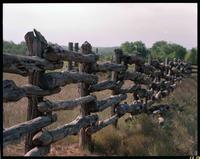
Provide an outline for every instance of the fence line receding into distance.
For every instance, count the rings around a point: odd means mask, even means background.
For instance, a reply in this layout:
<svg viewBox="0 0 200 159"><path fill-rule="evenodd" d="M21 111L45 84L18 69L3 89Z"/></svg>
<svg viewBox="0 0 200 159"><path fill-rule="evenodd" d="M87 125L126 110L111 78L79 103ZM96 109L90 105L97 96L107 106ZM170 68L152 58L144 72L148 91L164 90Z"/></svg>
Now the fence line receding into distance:
<svg viewBox="0 0 200 159"><path fill-rule="evenodd" d="M42 34L34 29L34 31L29 32L25 35L25 39L28 49L28 56L22 56L5 53L3 53L3 70L4 72L17 74L28 77L29 85L21 86L17 86L13 80L3 80L3 102L15 102L24 97L28 97L27 121L3 130L3 143L4 147L14 141L26 136L25 147L25 156L43 156L49 154L51 144L69 135L79 135L79 140L80 148L85 149L92 150L92 134L112 124L117 128L117 120L127 113L134 115L144 113L151 114L158 112L163 113L175 105L163 104L155 105L155 102L166 96L175 89L176 85L184 78L192 73L192 66L182 60L178 59L170 60L166 59L165 62L159 62L158 60L149 58L148 63L146 63L139 53L130 56L126 54L120 49L115 49L111 63L97 63L98 57L92 50L91 44L87 42L83 43L79 52L78 43L74 46L70 41L68 50L67 50L58 45L52 44L48 44L46 39L42 35ZM75 83L79 84L80 98L72 100L52 101L46 99L43 97L61 92L61 87L71 83ZM57 116L56 111L67 110L71 110L75 108L80 105L80 115L73 121L55 129L50 130L42 129L57 121ZM96 96L91 93L107 89L112 90L112 96L102 100L98 100ZM100 121L96 113L104 110L109 107L111 108L111 114L110 118ZM112 71L111 79L99 82L97 72L108 72ZM54 70L62 68L64 63L63 61L69 61L67 71L57 72L44 72L47 70ZM127 93L133 94L134 100L131 104L121 102L127 98ZM122 88L125 80L130 80L134 83L127 88ZM128 69L129 65L135 65L133 70Z"/></svg>

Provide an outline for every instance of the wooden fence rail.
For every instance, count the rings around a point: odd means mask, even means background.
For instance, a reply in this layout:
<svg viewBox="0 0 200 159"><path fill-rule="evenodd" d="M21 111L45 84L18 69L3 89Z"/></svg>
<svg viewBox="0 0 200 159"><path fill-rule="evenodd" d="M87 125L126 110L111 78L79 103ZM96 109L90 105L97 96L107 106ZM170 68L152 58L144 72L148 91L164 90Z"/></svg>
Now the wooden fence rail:
<svg viewBox="0 0 200 159"><path fill-rule="evenodd" d="M18 139L22 137L28 133L31 132L35 132L40 129L49 125L57 120L57 117L55 113L53 116L41 116L25 122L14 126L4 130L3 135L3 143L6 144L10 142L11 141Z"/></svg>
<svg viewBox="0 0 200 159"><path fill-rule="evenodd" d="M119 119L127 113L134 115L145 113L149 114L162 113L167 111L175 106L166 104L160 105L153 105L158 101L167 96L175 89L178 83L193 72L194 67L180 59L171 61L166 59L164 63L150 57L147 64L140 54L136 51L132 56L124 54L121 49L116 49L113 56L112 63L97 63L98 57L92 50L92 46L87 41L81 46L80 53L76 42L73 50L73 43L69 43L69 49L67 50L56 44L48 44L47 41L41 33L34 29L35 36L32 32L28 32L25 36L26 43L29 51L28 56L22 56L3 53L3 71L9 73L13 73L29 77L29 84L24 86L17 86L13 80L3 80L3 102L14 102L19 100L24 97L28 97L27 121L3 130L3 143L4 147L9 144L12 144L14 140L19 139L26 135L25 150L25 156L42 156L47 155L50 151L50 145L55 142L62 139L67 136L79 134L79 139L80 148L92 150L92 135L111 124L116 127ZM61 87L72 83L79 83L80 98L71 100L69 99L57 101L46 100L42 97L61 92ZM80 115L73 121L55 129L50 130L42 129L56 121L57 115L51 113L55 111L70 110L80 107ZM91 93L107 89L112 90L112 95L104 99L100 100L96 96ZM111 114L110 118L99 121L98 115L92 113L97 113L103 111L110 106ZM112 71L111 79L99 82L98 76L97 72L107 72ZM63 61L69 61L68 71L56 72L44 72L47 70L55 70L63 67ZM123 100L127 99L127 93L133 94L134 102L127 104L126 102L122 103ZM123 87L125 79L134 83L126 88ZM79 66L79 71L71 71L73 67L72 62L75 62L75 67ZM128 65L135 65L134 70L128 70Z"/></svg>
<svg viewBox="0 0 200 159"><path fill-rule="evenodd" d="M15 81L9 80L4 80L3 83L3 101L6 102L17 101L21 99L23 97L39 96L41 97L51 95L57 93L58 93L62 90L60 88L56 87L55 89L47 90L42 89L39 87L31 84L20 87L17 86L14 82Z"/></svg>
<svg viewBox="0 0 200 159"><path fill-rule="evenodd" d="M50 62L44 59L40 58L36 56L34 57L33 55L32 57L26 56L16 55L8 54L4 53L3 56L3 71L8 73L12 73L19 74L25 76L27 76L34 71L52 70L59 69L63 67L63 62L55 62L57 63Z"/></svg>

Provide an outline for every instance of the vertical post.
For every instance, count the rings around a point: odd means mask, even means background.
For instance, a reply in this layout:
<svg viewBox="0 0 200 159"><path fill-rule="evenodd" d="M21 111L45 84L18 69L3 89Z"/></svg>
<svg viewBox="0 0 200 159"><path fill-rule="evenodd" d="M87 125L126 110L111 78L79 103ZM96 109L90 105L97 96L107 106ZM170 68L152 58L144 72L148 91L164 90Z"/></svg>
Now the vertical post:
<svg viewBox="0 0 200 159"><path fill-rule="evenodd" d="M79 43L75 43L74 49L76 53L77 52L79 51ZM75 62L74 66L77 68L78 68L78 62Z"/></svg>
<svg viewBox="0 0 200 159"><path fill-rule="evenodd" d="M73 51L73 44L74 43L70 42L68 44L68 49L69 51ZM68 61L68 71L72 70L72 61Z"/></svg>
<svg viewBox="0 0 200 159"><path fill-rule="evenodd" d="M79 145L81 149L89 150L92 151L92 137L91 135L86 133L86 128L82 128L80 131L79 141ZM90 115L89 108L90 106L91 108L94 103L95 105L95 102L88 102L90 103L82 104L81 105L80 112L81 116L85 116ZM81 63L83 64L79 64L79 72L93 73L91 68L93 64L91 63ZM90 85L82 82L81 84L80 82L79 88L80 96L86 96L90 94L90 91L89 93L88 89ZM91 54L92 52L92 46L86 41L81 47L81 53L84 54Z"/></svg>
<svg viewBox="0 0 200 159"><path fill-rule="evenodd" d="M149 55L148 58L148 64L151 65L152 58L150 53Z"/></svg>
<svg viewBox="0 0 200 159"><path fill-rule="evenodd" d="M165 66L169 65L168 64L168 58L166 56L165 61ZM169 71L168 67L167 70L166 68L164 74L167 75Z"/></svg>
<svg viewBox="0 0 200 159"><path fill-rule="evenodd" d="M147 111L147 101L151 98L149 96L147 97L145 97L144 105L145 104L144 110ZM149 53L148 60L148 64L151 65L152 63L152 58L151 53ZM151 86L152 85L147 85L147 90L149 90ZM151 78L151 75L150 76Z"/></svg>
<svg viewBox="0 0 200 159"><path fill-rule="evenodd" d="M115 49L114 52L113 59L113 63L119 64L121 63L122 51L121 49ZM114 71L112 71L112 77L111 77L113 81L117 82L118 80L118 72ZM112 117L115 113L115 111L116 107L120 104L116 104L112 106L111 109L111 115ZM118 90L112 90L112 95L116 95L120 93L119 92ZM113 124L114 127L117 128L117 125L118 121L116 120Z"/></svg>
<svg viewBox="0 0 200 159"><path fill-rule="evenodd" d="M166 56L165 61L165 66L169 65L168 64L168 58Z"/></svg>
<svg viewBox="0 0 200 159"><path fill-rule="evenodd" d="M141 72L141 65L140 65L136 63L135 66L135 72ZM139 98L137 93L133 93L133 97L135 101L136 99L136 101L140 99L141 98ZM138 55L141 55L139 52ZM140 87L140 84L136 84L139 85ZM149 57L150 57L150 56L149 55Z"/></svg>
<svg viewBox="0 0 200 159"><path fill-rule="evenodd" d="M25 39L28 49L28 55L31 56L37 56L42 57L42 51L47 44L46 40L44 38L40 33L35 30L34 30L36 37L34 36L33 32L29 32L25 35ZM37 108L37 104L43 100L43 97L39 97L33 96L32 97L28 97L28 101L27 116L27 120L30 120L42 115L43 115L43 113L39 112ZM29 75L28 80L30 84L38 86L39 84L39 80L40 76L45 72L43 71L34 71L33 73ZM26 153L33 148L32 139L34 135L40 131L40 130L34 133L30 133L26 136L25 145L25 153Z"/></svg>

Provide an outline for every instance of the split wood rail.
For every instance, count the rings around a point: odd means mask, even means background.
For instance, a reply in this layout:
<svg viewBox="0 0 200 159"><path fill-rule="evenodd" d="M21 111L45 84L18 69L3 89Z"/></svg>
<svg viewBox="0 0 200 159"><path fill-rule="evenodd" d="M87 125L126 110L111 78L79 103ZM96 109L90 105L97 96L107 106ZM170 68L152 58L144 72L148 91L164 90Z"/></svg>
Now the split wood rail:
<svg viewBox="0 0 200 159"><path fill-rule="evenodd" d="M16 140L20 139L26 135L25 148L25 156L43 156L49 153L51 144L70 135L79 135L79 140L80 148L92 150L92 134L102 129L111 124L116 128L118 119L127 113L134 115L143 113L152 114L156 112L163 113L173 106L166 104L155 105L155 102L166 96L175 89L178 82L192 73L192 66L182 60L176 60L161 62L150 58L147 64L138 52L131 56L123 53L122 49L116 49L111 63L97 63L98 57L92 50L92 46L86 41L82 46L79 52L78 43L75 44L75 51L73 51L73 43L69 43L69 48L67 50L58 45L52 44L48 44L46 40L41 33L34 29L34 31L29 32L25 35L25 39L28 49L28 56L22 56L5 53L3 53L3 72L18 74L29 78L29 84L24 86L17 86L13 80L3 80L3 102L14 102L19 100L24 97L28 97L27 121L3 130L3 145L4 147ZM44 98L46 96L61 92L61 87L73 83L79 83L80 98L73 100L68 99L60 101L51 101ZM57 120L57 116L56 111L76 109L80 105L80 115L73 121L55 129L49 130L43 129ZM112 96L99 101L96 96L91 93L107 89L112 90ZM100 122L97 113L104 110L111 106L111 117ZM104 81L98 82L98 72L107 72L112 71L111 79ZM63 61L69 61L68 70L60 72L44 72L47 70L55 70L63 67ZM127 97L127 93L132 93L134 98L133 103L122 103ZM131 80L134 84L126 88L122 88L125 80ZM79 71L71 71L73 68L72 61L77 67L79 64ZM129 69L129 65L134 65L134 69Z"/></svg>

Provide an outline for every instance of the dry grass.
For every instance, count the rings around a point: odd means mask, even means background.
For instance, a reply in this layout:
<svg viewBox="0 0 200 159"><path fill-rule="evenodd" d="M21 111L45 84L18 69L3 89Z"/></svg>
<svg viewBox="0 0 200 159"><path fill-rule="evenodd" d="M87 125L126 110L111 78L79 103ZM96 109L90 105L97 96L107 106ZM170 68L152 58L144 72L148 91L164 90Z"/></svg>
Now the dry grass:
<svg viewBox="0 0 200 159"><path fill-rule="evenodd" d="M160 128L155 120L151 117L144 114L135 117L135 120L129 123L125 123L124 119L128 116L126 115L119 120L119 129L115 130L110 126L107 127L98 132L93 135L94 146L94 150L93 154L79 150L78 145L78 136L69 136L51 145L51 152L48 156L66 156L70 155L72 156L79 155L83 156L88 155L194 155L197 148L197 85L196 76L183 81L183 83L168 97L161 102L164 103L177 103L181 105L185 105L183 112L177 111L171 111L167 116L167 122L164 128ZM3 125L5 128L27 120L26 119L27 99L24 98L15 103L3 103L4 118ZM80 96L77 88L77 84L71 84L62 88L62 91L58 94L46 97L51 100L59 100L74 99ZM77 109L70 111L61 111L57 112L59 120L47 128L51 129L62 125L72 121L79 113L78 107ZM22 140L13 145L10 145L4 148L3 154L6 156L15 156L24 155L24 140ZM5 73L3 75L3 79L13 79L19 87L27 83L27 78L17 75ZM98 96L98 100L105 98L112 94L110 90L93 93ZM100 116L100 120L109 117L110 109L106 109L105 111L98 113ZM103 74L99 74L100 81L107 79L107 77ZM133 100L131 94L128 94L127 102L129 103ZM128 86L133 83L130 81L126 81L125 85Z"/></svg>

